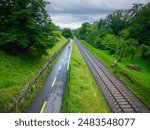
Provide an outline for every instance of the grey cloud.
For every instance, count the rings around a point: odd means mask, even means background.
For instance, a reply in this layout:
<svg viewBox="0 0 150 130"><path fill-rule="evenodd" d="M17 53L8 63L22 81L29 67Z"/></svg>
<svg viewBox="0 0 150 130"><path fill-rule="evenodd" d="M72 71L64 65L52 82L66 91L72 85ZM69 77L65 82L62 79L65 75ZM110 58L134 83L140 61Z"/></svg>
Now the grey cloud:
<svg viewBox="0 0 150 130"><path fill-rule="evenodd" d="M127 9L131 8L133 3L146 3L150 0L46 0L50 2L50 3L46 8L51 17L53 22L62 27L68 27L75 28L80 26L82 22L89 21L89 22L92 21L98 20L101 18L107 17L106 16L107 14L115 10L122 9Z"/></svg>
<svg viewBox="0 0 150 130"><path fill-rule="evenodd" d="M48 12L53 13L62 13L77 14L96 14L100 13L102 14L111 12L111 11L115 9L109 9L102 7L96 7L96 8L93 6L87 6L89 7L85 6L81 6L83 5L78 6L74 5L71 5L67 7L61 7L57 6L59 7L55 6L53 8L53 5L49 5L47 8Z"/></svg>
<svg viewBox="0 0 150 130"><path fill-rule="evenodd" d="M113 10L122 9L126 9L131 7L133 3L145 3L149 1L150 0L48 0L51 4L47 6L48 11L52 13L69 13L74 14L78 13L83 14L87 14L92 13L90 14L97 13L107 13Z"/></svg>
<svg viewBox="0 0 150 130"><path fill-rule="evenodd" d="M108 13L104 14L99 14L91 15L93 14L80 15L82 14L78 15L66 14L67 13L63 14L64 13L58 14L52 13L51 15L52 21L61 27L69 27L75 29L73 28L77 28L80 27L82 23L88 21L88 22L92 22L97 20L101 18L105 18L107 14Z"/></svg>

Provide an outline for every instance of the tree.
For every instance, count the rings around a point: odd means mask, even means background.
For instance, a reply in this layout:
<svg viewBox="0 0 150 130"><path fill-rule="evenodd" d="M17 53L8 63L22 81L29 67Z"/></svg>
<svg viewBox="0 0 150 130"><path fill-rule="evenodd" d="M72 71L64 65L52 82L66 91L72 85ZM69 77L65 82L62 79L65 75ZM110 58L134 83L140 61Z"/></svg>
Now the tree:
<svg viewBox="0 0 150 130"><path fill-rule="evenodd" d="M143 44L150 46L150 30L149 32L150 28L150 12L149 14L150 10L150 3L147 4L141 8L139 10L135 16L135 17L132 18L131 21L130 34L131 38L138 39L138 41L140 45Z"/></svg>
<svg viewBox="0 0 150 130"><path fill-rule="evenodd" d="M135 17L138 12L141 8L142 6L143 8L143 4L135 4L137 3L133 4L133 7L131 9L127 10L127 13L130 18Z"/></svg>
<svg viewBox="0 0 150 130"><path fill-rule="evenodd" d="M144 59L148 59L146 60L150 61L150 46L145 46L147 45L142 44L140 47L142 54L142 58Z"/></svg>
<svg viewBox="0 0 150 130"><path fill-rule="evenodd" d="M102 42L105 47L105 48L109 49L111 54L114 54L116 50L118 45L118 41L117 37L113 34L108 34L103 38Z"/></svg>
<svg viewBox="0 0 150 130"><path fill-rule="evenodd" d="M119 32L123 29L128 26L128 18L126 14L123 10L119 10L114 12L113 13L108 15L105 20L106 20L106 26L112 29L113 33L113 34L118 35L119 35Z"/></svg>
<svg viewBox="0 0 150 130"><path fill-rule="evenodd" d="M0 45L3 46L7 46L7 48L14 48L20 50L24 50L28 51L33 50L34 53L42 55L42 54L46 54L46 50L51 47L53 46L57 39L52 31L56 31L55 26L51 21L45 9L45 7L47 3L43 0L1 0L0 3L1 12L0 15L0 22L1 26L0 31L0 38L1 36ZM49 40L49 36L54 37L50 39Z"/></svg>
<svg viewBox="0 0 150 130"><path fill-rule="evenodd" d="M63 28L65 29L62 29L62 35L67 38L73 38L71 29L67 28Z"/></svg>
<svg viewBox="0 0 150 130"><path fill-rule="evenodd" d="M101 19L98 21L96 21L91 24L87 22L83 23L81 27L75 31L78 38L85 40L92 45L97 48L104 49L108 49L111 54L113 54L117 55L119 62L125 56L131 56L131 60L134 60L134 58L138 51L142 51L139 49L142 44L144 44L144 46L142 50L146 50L142 52L142 57L146 59L149 59L149 55L150 37L150 25L150 3L149 3L145 5L141 4L134 4L132 8L128 10L119 10L112 13L108 15L105 19Z"/></svg>
<svg viewBox="0 0 150 130"><path fill-rule="evenodd" d="M129 39L128 38L127 43L130 47L131 51L131 61L133 61L134 57L138 50L139 45L138 44L137 40L135 39Z"/></svg>
<svg viewBox="0 0 150 130"><path fill-rule="evenodd" d="M89 33L91 30L90 31L91 26L89 22L86 22L82 23L82 25L80 29L79 27L78 34L79 38L86 40L85 39L87 38L85 38Z"/></svg>
<svg viewBox="0 0 150 130"><path fill-rule="evenodd" d="M125 51L127 47L126 42L124 39L125 38L119 37L118 39L119 47L118 51L119 50L118 56L118 60L116 61L121 62L122 59L124 55Z"/></svg>

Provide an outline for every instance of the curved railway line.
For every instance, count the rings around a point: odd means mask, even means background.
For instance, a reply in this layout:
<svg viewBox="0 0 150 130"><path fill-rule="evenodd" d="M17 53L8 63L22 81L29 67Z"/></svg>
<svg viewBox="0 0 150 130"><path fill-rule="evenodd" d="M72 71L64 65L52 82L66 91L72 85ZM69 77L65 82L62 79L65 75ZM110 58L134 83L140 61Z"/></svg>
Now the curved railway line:
<svg viewBox="0 0 150 130"><path fill-rule="evenodd" d="M93 75L95 79L103 94L103 95L107 102L110 108L111 112L120 113L143 113L150 112L150 110L146 107L143 104L135 95L131 93L131 91L127 89L125 85L108 71L102 63L95 57L75 38L74 39L84 59Z"/></svg>

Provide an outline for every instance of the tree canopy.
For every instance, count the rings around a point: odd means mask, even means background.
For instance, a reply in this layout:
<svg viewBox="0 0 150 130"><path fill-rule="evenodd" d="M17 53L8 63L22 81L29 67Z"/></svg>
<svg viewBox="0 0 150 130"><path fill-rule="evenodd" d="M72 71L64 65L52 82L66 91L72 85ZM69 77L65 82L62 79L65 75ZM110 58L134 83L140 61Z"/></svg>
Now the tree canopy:
<svg viewBox="0 0 150 130"><path fill-rule="evenodd" d="M32 50L34 53L42 55L42 54L46 54L46 50L54 45L54 44L57 40L56 36L55 35L56 28L54 24L52 23L50 18L45 9L46 4L49 4L43 0L1 0L0 3L0 10L1 8L0 15L0 39L0 45L1 47L6 46L9 48L18 48L19 51L21 49L29 51Z"/></svg>
<svg viewBox="0 0 150 130"><path fill-rule="evenodd" d="M62 35L67 38L72 38L73 36L72 37L72 32L70 28L65 28L63 29L62 30Z"/></svg>
<svg viewBox="0 0 150 130"><path fill-rule="evenodd" d="M75 35L79 38L85 40L89 43L98 48L105 49L109 50L111 54L115 54L119 56L119 60L120 62L122 57L127 55L131 55L131 60L135 59L134 58L134 55L140 51L141 54L142 52L142 57L148 59L150 59L150 15L150 3L148 3L144 5L142 4L134 4L132 8L128 10L118 10L112 13L108 14L106 18L105 19L101 19L98 21L93 22L95 23L89 23L87 22L83 23L81 27L75 30ZM142 50L144 49L145 51Z"/></svg>

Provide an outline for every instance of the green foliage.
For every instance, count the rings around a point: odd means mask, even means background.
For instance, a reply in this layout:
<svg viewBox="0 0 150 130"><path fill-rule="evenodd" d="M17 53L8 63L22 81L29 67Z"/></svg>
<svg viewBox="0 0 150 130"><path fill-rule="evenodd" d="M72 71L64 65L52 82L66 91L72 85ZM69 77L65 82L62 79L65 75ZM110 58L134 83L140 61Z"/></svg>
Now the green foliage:
<svg viewBox="0 0 150 130"><path fill-rule="evenodd" d="M135 17L140 9L141 9L142 6L143 8L143 4L139 3L135 3L134 5L133 3L133 7L127 11L127 13L129 17L130 18Z"/></svg>
<svg viewBox="0 0 150 130"><path fill-rule="evenodd" d="M130 34L131 36L132 37L136 39L138 39L139 43L140 44L144 44L150 46L150 12L149 14L150 10L150 3L147 4L139 9L136 15L131 20Z"/></svg>
<svg viewBox="0 0 150 130"><path fill-rule="evenodd" d="M119 35L125 39L128 39L130 34L130 32L128 28L124 29L119 32Z"/></svg>
<svg viewBox="0 0 150 130"><path fill-rule="evenodd" d="M117 73L115 73L116 76L123 81L126 85L138 98L142 100L144 104L150 108L150 99L149 101L150 93L150 62L147 60L143 59L139 57L138 53L136 53L136 54L133 61L131 61L129 56L122 59L122 61L118 63L118 66ZM108 51L106 50L101 50L93 47L93 46L82 40L81 42L88 48L90 52L91 52L112 72L114 71L112 67L111 69L111 64L115 59L116 61L116 56L114 55L110 55ZM131 64L140 68L141 68L141 71L138 71L132 70L126 67L126 66L130 64Z"/></svg>
<svg viewBox="0 0 150 130"><path fill-rule="evenodd" d="M131 59L133 62L134 57L138 50L139 51L138 49L139 47L137 40L133 39L129 38L131 39L128 39L126 43L127 43L128 46L130 46L131 54Z"/></svg>
<svg viewBox="0 0 150 130"><path fill-rule="evenodd" d="M87 39L85 38L87 34L88 35L90 31L91 26L89 22L85 22L84 24L83 22L81 28L80 28L74 32L77 32L75 34L81 39Z"/></svg>
<svg viewBox="0 0 150 130"><path fill-rule="evenodd" d="M67 39L63 37L60 37L59 42L56 43L52 48L48 50L48 54L49 55L40 57L28 55L12 55L0 49L0 112L8 112L4 110L7 106L7 105L15 94L17 94L28 81L34 78L41 68L56 51L63 45L67 42Z"/></svg>
<svg viewBox="0 0 150 130"><path fill-rule="evenodd" d="M116 44L117 42L117 37L113 34L107 34L103 39L103 41L102 42L106 45L111 45L109 46L113 45L112 46Z"/></svg>
<svg viewBox="0 0 150 130"><path fill-rule="evenodd" d="M115 35L119 35L119 32L126 27L127 27L128 23L128 17L124 12L123 10L119 10L117 11L116 11L111 14L110 14L107 16L105 22L106 20L106 26L112 29L112 30Z"/></svg>
<svg viewBox="0 0 150 130"><path fill-rule="evenodd" d="M79 29L75 30L75 35L79 38L86 41L92 45L97 48L109 50L110 54L118 55L117 56L118 61L121 61L125 56L131 57L131 61L133 61L135 56L137 53L142 55L142 57L148 60L149 60L149 47L144 47L143 49L147 50L145 52L138 48L143 44L147 46L150 46L150 25L150 3L149 3L145 5L141 4L134 4L132 8L128 10L119 10L112 13L108 15L105 19L101 19L91 24L86 22L82 24L82 25Z"/></svg>
<svg viewBox="0 0 150 130"><path fill-rule="evenodd" d="M142 53L142 58L146 59L150 61L150 46L147 46L143 44L143 46L142 44L140 48Z"/></svg>
<svg viewBox="0 0 150 130"><path fill-rule="evenodd" d="M71 29L67 28L63 28L65 29L62 29L62 35L67 38L73 38Z"/></svg>
<svg viewBox="0 0 150 130"><path fill-rule="evenodd" d="M118 42L117 39L117 37L113 34L108 34L103 38L102 43L104 44L105 48L109 49L111 54L114 54L115 53L115 49L117 45L116 43Z"/></svg>
<svg viewBox="0 0 150 130"><path fill-rule="evenodd" d="M56 35L52 32L57 29L56 28L54 24L51 22L50 18L45 10L45 7L47 3L43 0L1 0L0 3L1 12L0 13L0 25L1 23L0 32L0 38L1 36L0 42L0 46L5 46L5 48L17 48L18 50L23 49L28 51L32 51L34 53L39 55L46 54L47 49L52 47L57 40ZM50 36L52 38L47 38Z"/></svg>
<svg viewBox="0 0 150 130"><path fill-rule="evenodd" d="M95 38L94 46L97 48L101 48L101 49L106 47L102 44L101 45L102 39L103 38L97 38L96 40Z"/></svg>
<svg viewBox="0 0 150 130"><path fill-rule="evenodd" d="M75 44L73 44L72 53L70 61L70 77L68 83L69 90L67 87L65 94L64 93L64 98L62 106L62 112L109 112L108 106L107 105L101 93L100 92L98 87L86 64L79 50Z"/></svg>
<svg viewBox="0 0 150 130"><path fill-rule="evenodd" d="M112 32L110 28L106 28L104 25L104 21L102 20L95 22L92 24L91 24L87 22L83 23L81 28L80 28L76 30L75 31L75 35L81 39L83 39L87 41L94 46L102 49L105 49L104 45L102 43L102 38L107 34Z"/></svg>

